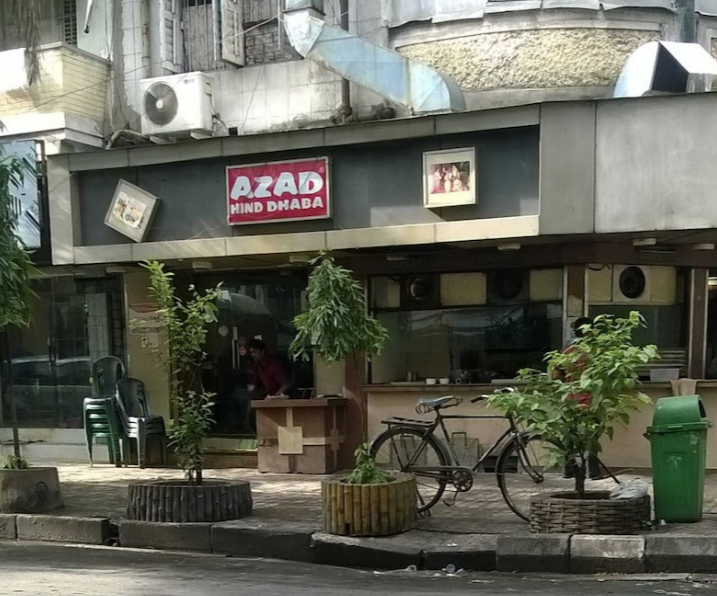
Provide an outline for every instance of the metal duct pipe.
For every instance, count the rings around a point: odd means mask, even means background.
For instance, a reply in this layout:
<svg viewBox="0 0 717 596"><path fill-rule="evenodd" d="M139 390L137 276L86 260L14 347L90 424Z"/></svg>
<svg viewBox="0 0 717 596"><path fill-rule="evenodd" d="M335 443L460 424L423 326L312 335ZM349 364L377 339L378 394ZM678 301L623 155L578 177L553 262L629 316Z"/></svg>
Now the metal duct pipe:
<svg viewBox="0 0 717 596"><path fill-rule="evenodd" d="M414 113L462 111L466 109L465 99L461 90L452 79L425 65L408 59L398 53L353 35L339 28L325 23L321 9L324 3L320 0L286 0L284 19L284 25L289 41L299 54L346 79L374 91L383 97L407 107Z"/></svg>
<svg viewBox="0 0 717 596"><path fill-rule="evenodd" d="M346 78L342 78L341 95L342 99L341 114L343 121L348 120L352 114L353 110L351 103L351 82ZM349 0L340 0L340 25L341 29L347 32L349 31Z"/></svg>
<svg viewBox="0 0 717 596"><path fill-rule="evenodd" d="M678 21L680 25L680 37L679 41L684 42L693 43L697 41L696 24L696 11L695 0L676 0L675 5Z"/></svg>

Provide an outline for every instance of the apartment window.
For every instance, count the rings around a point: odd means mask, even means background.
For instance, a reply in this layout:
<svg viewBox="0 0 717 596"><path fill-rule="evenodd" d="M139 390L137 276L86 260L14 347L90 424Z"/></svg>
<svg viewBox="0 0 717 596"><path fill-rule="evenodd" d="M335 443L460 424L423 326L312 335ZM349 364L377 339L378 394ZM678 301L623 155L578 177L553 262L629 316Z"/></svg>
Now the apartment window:
<svg viewBox="0 0 717 596"><path fill-rule="evenodd" d="M245 35L246 64L250 65L293 60L300 57L287 40L279 18L280 11L279 0L243 0L243 20Z"/></svg>
<svg viewBox="0 0 717 596"><path fill-rule="evenodd" d="M59 19L63 42L76 47L78 42L77 25L77 11L76 0L60 0L59 13Z"/></svg>
<svg viewBox="0 0 717 596"><path fill-rule="evenodd" d="M77 45L77 0L40 0L38 6L40 29L40 44L45 45L62 41L72 45ZM0 51L23 48L26 42L19 31L17 16L14 12L12 3L0 0Z"/></svg>
<svg viewBox="0 0 717 596"><path fill-rule="evenodd" d="M287 40L279 19L280 11L280 0L182 0L181 20L184 37L184 58L186 71L202 71L291 60L300 58Z"/></svg>
<svg viewBox="0 0 717 596"><path fill-rule="evenodd" d="M188 72L214 70L216 66L216 60L214 43L215 29L215 14L212 0L184 0L182 8L182 19L184 36L186 69Z"/></svg>

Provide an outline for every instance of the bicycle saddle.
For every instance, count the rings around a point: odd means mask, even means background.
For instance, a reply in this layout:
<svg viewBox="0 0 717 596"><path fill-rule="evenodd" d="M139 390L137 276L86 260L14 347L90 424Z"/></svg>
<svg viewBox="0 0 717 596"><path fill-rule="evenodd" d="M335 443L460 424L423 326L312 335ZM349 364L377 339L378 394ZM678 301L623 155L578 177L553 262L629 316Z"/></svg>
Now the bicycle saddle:
<svg viewBox="0 0 717 596"><path fill-rule="evenodd" d="M443 407L451 406L455 406L459 404L461 400L452 395L445 396L434 398L423 398L419 399L418 406L425 412L439 409Z"/></svg>

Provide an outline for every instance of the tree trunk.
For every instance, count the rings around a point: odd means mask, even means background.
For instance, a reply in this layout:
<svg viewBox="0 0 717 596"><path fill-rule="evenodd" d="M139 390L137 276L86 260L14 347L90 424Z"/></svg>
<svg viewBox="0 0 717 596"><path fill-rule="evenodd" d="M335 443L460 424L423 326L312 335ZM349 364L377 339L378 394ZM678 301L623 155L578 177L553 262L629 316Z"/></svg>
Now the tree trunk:
<svg viewBox="0 0 717 596"><path fill-rule="evenodd" d="M575 474L575 486L577 494L580 499L584 498L585 492L585 485L587 461L583 453L576 459Z"/></svg>
<svg viewBox="0 0 717 596"><path fill-rule="evenodd" d="M14 380L13 376L11 350L9 338L7 331L3 332L4 346L8 364L8 371L6 389L6 395L9 400L11 422L13 442L14 457L21 458L19 433L17 415L16 403L14 389Z"/></svg>

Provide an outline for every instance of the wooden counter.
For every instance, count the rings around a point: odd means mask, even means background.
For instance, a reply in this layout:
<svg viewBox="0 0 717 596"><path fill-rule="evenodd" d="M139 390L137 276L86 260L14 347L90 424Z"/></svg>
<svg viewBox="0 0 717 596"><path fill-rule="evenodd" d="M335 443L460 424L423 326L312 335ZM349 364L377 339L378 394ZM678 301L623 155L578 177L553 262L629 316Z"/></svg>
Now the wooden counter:
<svg viewBox="0 0 717 596"><path fill-rule="evenodd" d="M344 440L343 415L342 409L346 404L346 399L339 397L314 399L289 399L259 400L251 402L257 416L258 468L260 472L320 474L333 472L338 469L339 453Z"/></svg>

